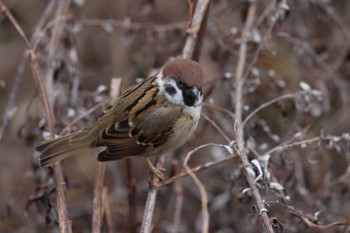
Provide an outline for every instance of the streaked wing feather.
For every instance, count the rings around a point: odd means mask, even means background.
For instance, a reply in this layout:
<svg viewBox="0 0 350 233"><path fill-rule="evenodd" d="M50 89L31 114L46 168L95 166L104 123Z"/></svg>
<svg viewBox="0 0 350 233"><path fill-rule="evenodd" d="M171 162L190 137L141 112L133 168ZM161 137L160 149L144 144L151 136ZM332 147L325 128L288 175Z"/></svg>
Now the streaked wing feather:
<svg viewBox="0 0 350 233"><path fill-rule="evenodd" d="M160 146L168 141L169 137L171 137L172 130L171 128L163 130L162 133L143 132L145 130L140 129L139 124L135 123L130 123L127 128L125 122L110 126L103 131L100 136L100 144L107 147L105 151L101 152L98 157L98 161L106 161L119 159L127 157L135 156L144 154L156 147ZM130 128L130 124L134 126Z"/></svg>
<svg viewBox="0 0 350 233"><path fill-rule="evenodd" d="M163 96L159 95L159 90L155 81L155 77L146 81L151 85L141 91L141 86L147 83L143 82L122 96L122 100L125 96L134 95L134 101L124 106L126 115L124 118L119 120L116 124L106 125L95 145L98 146L107 146L106 150L100 153L98 157L98 161L103 161L114 160L134 156L144 155L151 151L156 147L160 146L167 142L172 133L172 128L171 128L181 115L180 111L173 108L166 108L164 102L165 100ZM160 121L155 121L156 117ZM107 114L114 114L111 112Z"/></svg>

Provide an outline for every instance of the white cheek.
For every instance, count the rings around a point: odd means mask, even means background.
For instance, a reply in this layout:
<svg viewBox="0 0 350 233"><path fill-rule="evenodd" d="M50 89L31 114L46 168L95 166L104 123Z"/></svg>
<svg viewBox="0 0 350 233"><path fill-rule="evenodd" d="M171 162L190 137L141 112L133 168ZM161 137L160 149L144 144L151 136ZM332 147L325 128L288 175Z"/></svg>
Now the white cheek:
<svg viewBox="0 0 350 233"><path fill-rule="evenodd" d="M170 79L164 79L162 78L163 76L161 72L157 75L157 81L160 91L160 92L164 93L167 100L175 105L179 106L185 114L191 116L195 123L196 124L197 124L200 117L201 111L201 105L203 98L202 96L197 100L194 106L190 107L186 106L184 102L183 101L182 91L178 88L174 80ZM170 95L165 91L165 87L167 85L171 85L176 91L175 95Z"/></svg>
<svg viewBox="0 0 350 233"><path fill-rule="evenodd" d="M163 76L161 72L157 75L157 81L159 88L160 92L164 93L165 96L168 101L176 105L183 106L185 105L183 101L182 91L180 90L173 79L164 79L162 78ZM176 91L177 92L173 95L169 95L165 90L165 86L166 86L169 85L173 87Z"/></svg>
<svg viewBox="0 0 350 233"><path fill-rule="evenodd" d="M176 84L174 83L176 85L171 85L175 88L176 92L173 96L172 94L172 96L167 93L166 92L167 99L177 105L183 106L184 105L185 105L183 101L182 91L178 88Z"/></svg>

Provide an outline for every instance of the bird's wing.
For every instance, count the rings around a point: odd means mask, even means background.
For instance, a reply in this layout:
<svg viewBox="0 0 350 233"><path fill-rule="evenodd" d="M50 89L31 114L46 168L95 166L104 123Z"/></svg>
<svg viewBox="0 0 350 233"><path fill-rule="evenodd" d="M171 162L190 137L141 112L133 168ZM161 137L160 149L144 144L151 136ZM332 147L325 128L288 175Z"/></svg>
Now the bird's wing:
<svg viewBox="0 0 350 233"><path fill-rule="evenodd" d="M142 117L138 118L126 118L121 121L106 128L100 133L99 141L99 145L107 147L105 151L101 152L98 157L98 161L106 161L119 159L127 157L142 155L147 155L153 151L158 147L161 146L169 140L173 133L173 127L175 123L181 116L181 111L168 108L157 108L145 118Z"/></svg>

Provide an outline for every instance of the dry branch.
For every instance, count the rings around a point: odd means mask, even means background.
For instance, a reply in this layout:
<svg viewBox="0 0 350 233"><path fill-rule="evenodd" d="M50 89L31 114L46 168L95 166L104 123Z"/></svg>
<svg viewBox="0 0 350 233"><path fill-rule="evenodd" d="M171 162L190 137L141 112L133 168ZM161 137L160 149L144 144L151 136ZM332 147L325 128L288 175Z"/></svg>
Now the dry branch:
<svg viewBox="0 0 350 233"><path fill-rule="evenodd" d="M28 61L28 55L27 51L25 51L22 56L21 60L18 66L16 75L12 86L7 104L5 108L0 128L0 143L2 139L5 131L11 119L12 114L10 114L13 110L15 107L15 103L18 90L19 87L23 77ZM55 0L50 0L47 5L35 28L32 37L31 35L30 43L33 44L37 39L49 16L54 8L54 6Z"/></svg>
<svg viewBox="0 0 350 233"><path fill-rule="evenodd" d="M152 228L152 220L154 212L155 205L156 203L156 199L159 187L160 179L154 174L152 174L151 178L150 187L147 198L143 217L140 233L147 233L151 232ZM163 162L164 158L163 156L158 156L155 163L157 169L162 169Z"/></svg>
<svg viewBox="0 0 350 233"><path fill-rule="evenodd" d="M95 181L94 192L93 202L92 217L92 232L95 233L100 233L102 224L104 210L103 212L104 203L103 201L104 181L106 167L106 163L101 162L97 164L97 172ZM121 83L121 79L119 78L117 79L112 79L111 83L111 87L110 96L112 100L112 101L120 95Z"/></svg>
<svg viewBox="0 0 350 233"><path fill-rule="evenodd" d="M191 26L188 30L189 34L185 43L183 50L182 57L184 58L191 59L193 55L195 44L196 46L197 37L199 30L201 27L202 21L209 4L209 0L198 0L196 7L191 24ZM155 203L156 203L156 197L158 190L154 185L152 185L148 194L141 229L141 233L146 233L150 232ZM156 164L156 168L162 168L163 166L161 159L158 158ZM158 179L157 177L153 177L151 182L152 184L157 183Z"/></svg>
<svg viewBox="0 0 350 233"><path fill-rule="evenodd" d="M238 62L237 64L235 76L234 82L235 88L235 112L236 120L235 124L237 143L237 150L242 162L245 169L246 178L252 191L258 210L260 216L268 233L274 233L268 214L259 191L255 183L254 178L246 170L251 167L251 165L247 157L246 152L244 138L244 129L242 119L243 92L243 86L244 82L243 75L244 70L247 56L247 46L248 34L252 27L255 18L256 10L256 2L252 0L249 7L247 16L242 33L240 41Z"/></svg>
<svg viewBox="0 0 350 233"><path fill-rule="evenodd" d="M10 21L25 42L29 56L34 80L39 92L42 101L43 101L45 112L47 116L48 126L51 137L54 137L55 131L54 115L52 109L49 99L50 99L47 88L45 85L43 75L37 60L35 53L31 44L27 38L23 30L6 6L0 0L0 10ZM57 201L59 221L60 231L62 233L71 232L70 224L67 218L67 210L64 192L63 188L64 182L60 164L56 163L53 167L55 172L55 179L57 187Z"/></svg>
<svg viewBox="0 0 350 233"><path fill-rule="evenodd" d="M224 145L212 143L208 143L197 147L191 151L187 154L184 160L183 165L189 175L193 180L198 189L199 189L201 197L202 218L202 233L208 233L209 231L209 217L210 219L208 208L208 199L205 188L204 186L196 175L193 171L188 165L188 162L194 153L203 148L210 146L215 146L227 148L227 145Z"/></svg>
<svg viewBox="0 0 350 233"><path fill-rule="evenodd" d="M162 25L157 25L141 23L132 22L127 20L121 21L110 19L83 19L85 20L81 20L77 21L78 24L82 24L84 26L97 26L102 27L111 26L125 29L129 30L140 31L148 31L163 32L177 30L183 30L187 27L185 22L179 22Z"/></svg>

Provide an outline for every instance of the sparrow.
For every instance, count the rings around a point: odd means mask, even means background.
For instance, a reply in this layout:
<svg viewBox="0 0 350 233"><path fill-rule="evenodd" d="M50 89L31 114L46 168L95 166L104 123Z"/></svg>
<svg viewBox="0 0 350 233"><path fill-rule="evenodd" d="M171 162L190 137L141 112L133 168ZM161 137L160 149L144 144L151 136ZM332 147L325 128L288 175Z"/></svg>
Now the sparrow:
<svg viewBox="0 0 350 233"><path fill-rule="evenodd" d="M192 136L196 129L200 118L203 96L202 92L203 74L200 64L195 61L181 58L167 62L161 69L159 73L144 80L133 87L127 90L110 105L91 127L80 130L64 136L40 142L35 149L40 152L39 161L40 166L47 167L56 162L75 154L84 147L105 147L105 151L98 153L97 161L108 161L139 156L145 157L150 169L162 180L163 174L153 166L149 158L150 156L161 155L175 150L184 144Z"/></svg>

